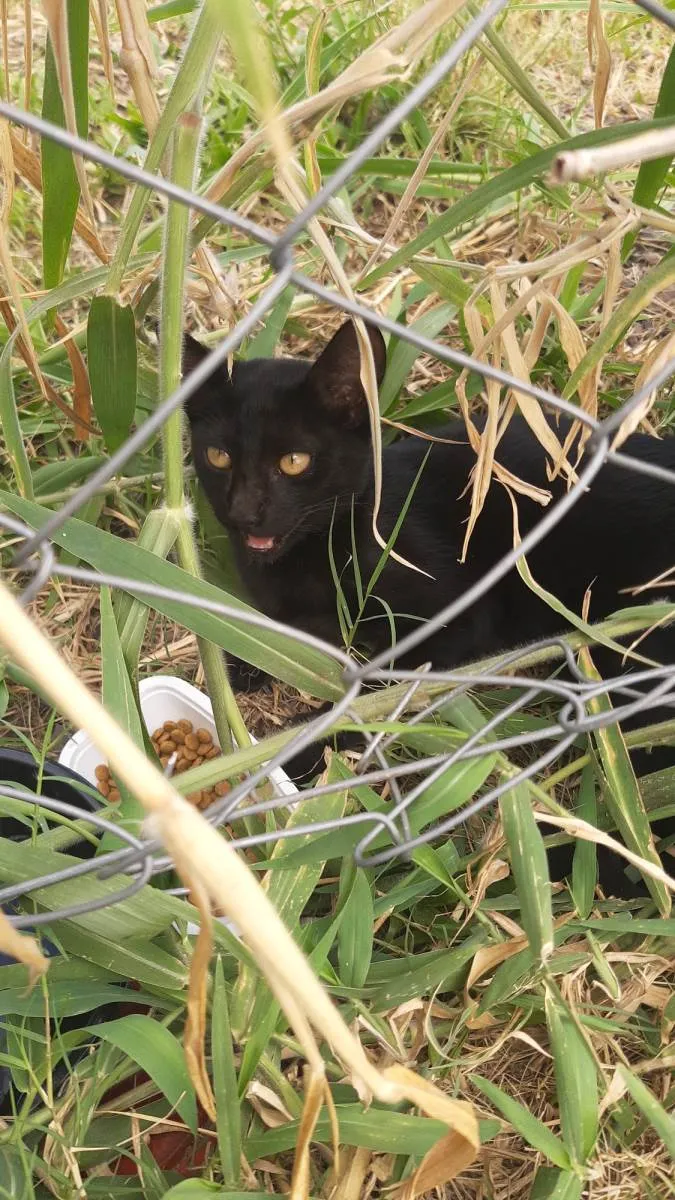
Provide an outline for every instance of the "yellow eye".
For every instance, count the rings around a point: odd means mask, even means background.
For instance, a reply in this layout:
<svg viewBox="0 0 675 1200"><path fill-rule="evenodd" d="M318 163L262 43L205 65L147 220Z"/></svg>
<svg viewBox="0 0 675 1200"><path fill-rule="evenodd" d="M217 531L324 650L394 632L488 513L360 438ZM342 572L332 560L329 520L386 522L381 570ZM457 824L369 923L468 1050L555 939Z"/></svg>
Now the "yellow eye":
<svg viewBox="0 0 675 1200"><path fill-rule="evenodd" d="M206 457L209 464L214 468L220 470L229 470L231 466L231 457L224 449L215 447L208 447L206 451Z"/></svg>
<svg viewBox="0 0 675 1200"><path fill-rule="evenodd" d="M308 453L302 452L292 452L283 456L279 462L279 466L282 472L289 476L298 476L307 470L311 462L311 457Z"/></svg>

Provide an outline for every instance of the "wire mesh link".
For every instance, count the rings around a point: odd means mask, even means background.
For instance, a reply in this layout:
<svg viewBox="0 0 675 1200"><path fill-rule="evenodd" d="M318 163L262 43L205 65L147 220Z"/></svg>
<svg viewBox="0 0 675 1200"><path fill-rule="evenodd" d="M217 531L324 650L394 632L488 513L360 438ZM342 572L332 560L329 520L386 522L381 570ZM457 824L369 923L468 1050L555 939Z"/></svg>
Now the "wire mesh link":
<svg viewBox="0 0 675 1200"><path fill-rule="evenodd" d="M584 734L643 711L675 707L675 663L650 667L598 682L581 675L569 644L562 637L548 638L494 659L489 665L450 671L403 671L391 665L392 649L361 665L341 649L255 612L154 584L59 561L52 540L74 514L106 485L244 340L289 285L349 315L359 317L449 365L474 372L580 420L589 432L587 457L576 481L547 511L534 528L478 582L396 644L396 657L424 644L433 633L454 621L484 595L557 526L608 461L628 471L639 471L675 486L675 472L625 456L611 444L623 420L675 374L675 357L608 419L598 420L556 394L427 337L317 282L294 267L292 246L310 222L398 126L458 64L508 1L490 0L443 55L346 160L279 235L250 219L122 160L42 118L0 101L0 116L53 141L135 183L232 227L268 249L272 278L248 312L182 383L37 531L1 512L0 527L21 541L12 564L30 577L21 595L28 604L51 578L108 587L148 600L178 601L248 627L280 634L332 657L342 670L344 694L331 708L306 723L271 760L250 772L204 814L213 825L226 826L233 845L241 849L349 829L364 829L353 850L358 863L374 867L411 854L416 848L448 834L517 784L533 778L564 754ZM454 745L446 751L392 764L385 756L399 734L362 730L365 748L354 765L354 787L387 785L393 802L374 811L354 812L337 820L297 824L255 835L237 831L236 823L345 790L344 780L322 783L291 796L274 790L270 799L259 799L258 787L269 780L271 771L313 744L342 719L363 726L363 719L353 706L365 689L395 683L410 685L394 691L388 722L405 721L408 731L457 704L467 692L506 686L515 696L473 732L445 728ZM101 816L31 791L0 785L0 794L46 817L51 813L77 821L77 828L116 834L122 848L1 889L0 901L17 927L39 926L113 904L133 895L156 874L172 866L157 843L140 838ZM441 820L426 825L416 818L416 806L428 788L452 767L483 757L542 746L532 760ZM99 881L99 892L69 906L58 906L42 893L52 885L91 874ZM545 728L507 733L508 722L544 700L557 708ZM517 668L545 656L565 665L566 678L534 678ZM651 0L635 0L639 6L670 28L675 28L674 15ZM591 703L600 696L613 697L613 708L598 715ZM419 690L431 687L434 693L419 707ZM38 905L35 911L26 911L28 896ZM105 886L113 878L120 886Z"/></svg>

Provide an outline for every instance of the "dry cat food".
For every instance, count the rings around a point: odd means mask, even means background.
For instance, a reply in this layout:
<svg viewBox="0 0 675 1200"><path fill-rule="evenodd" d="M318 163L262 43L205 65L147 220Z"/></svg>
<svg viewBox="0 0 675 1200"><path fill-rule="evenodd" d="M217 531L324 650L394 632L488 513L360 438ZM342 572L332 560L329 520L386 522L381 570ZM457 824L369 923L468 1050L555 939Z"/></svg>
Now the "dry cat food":
<svg viewBox="0 0 675 1200"><path fill-rule="evenodd" d="M163 767L167 766L173 754L177 755L173 770L173 774L179 774L212 758L219 756L222 752L207 729L194 727L193 723L185 719L175 721L168 720L152 733L151 739L153 747ZM211 788L206 788L190 794L186 797L196 808L205 809L230 790L228 781L221 781ZM101 763L95 770L98 789L111 804L120 801L120 793L107 765Z"/></svg>

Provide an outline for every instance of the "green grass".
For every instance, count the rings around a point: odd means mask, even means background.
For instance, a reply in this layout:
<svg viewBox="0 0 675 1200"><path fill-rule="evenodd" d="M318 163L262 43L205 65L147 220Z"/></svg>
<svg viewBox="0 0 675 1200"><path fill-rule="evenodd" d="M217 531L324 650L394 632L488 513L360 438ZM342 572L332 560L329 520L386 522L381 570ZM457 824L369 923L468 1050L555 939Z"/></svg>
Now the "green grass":
<svg viewBox="0 0 675 1200"><path fill-rule="evenodd" d="M646 900L608 901L593 895L595 849L579 840L570 888L549 889L543 839L531 809L571 807L600 829L622 828L634 850L646 853L649 820L673 812L673 771L635 783L618 733L578 740L572 761L522 785L487 819L414 853L411 862L356 869L350 857L365 827L267 845L250 857L278 910L375 1061L402 1061L476 1107L485 1156L439 1194L467 1198L516 1194L537 1199L672 1196L672 950L675 927L662 886ZM604 219L604 187L553 187L546 172L561 143L615 137L617 124L673 120L675 58L665 31L620 0L602 5L614 68L604 130L593 135L592 80L585 58L586 3L552 1L536 7L514 3L497 24L474 76L469 59L369 162L323 216L332 244L355 289L384 312L470 353L473 348L466 305L475 305L487 331L494 322L491 272L524 256L522 276L534 280L534 261L572 247L559 270L559 299L583 340L584 353L573 371L559 321L550 322L531 377L576 401L602 355L599 411L616 409L630 396L646 355L670 336L666 288L672 288L672 164L620 172L611 183L645 209L643 231L608 312L602 312L610 251L574 253L575 242ZM0 1130L0 1196L177 1199L287 1193L302 1112L302 1048L240 944L219 926L210 983L206 1058L219 1113L214 1127L198 1109L183 1053L192 906L155 885L123 903L47 927L59 954L40 986L27 993L25 967L0 966L1 1061L26 1099ZM181 217L97 167L87 167L96 229L114 263L101 262L55 199L78 189L67 160L44 156L45 190L16 187L8 237L25 315L44 380L73 403L73 364L62 342L65 330L88 363L93 402L79 386L76 399L94 431L76 440L73 424L40 389L8 328L0 329L1 505L35 528L72 493L175 381L183 291L188 319L211 342L243 314L270 280L263 249L202 219L192 231L217 259L226 292L210 295L194 253L184 264ZM46 626L134 736L142 737L134 693L139 675L167 666L159 651L190 632L197 635L208 683L240 748L180 778L187 792L254 767L289 738L277 723L295 707L291 692L277 693L262 721L270 740L247 746L241 726L257 714L250 703L237 712L220 676L220 649L230 650L318 699L340 696L339 668L330 657L187 606L116 595L98 597L83 587L48 584L39 603ZM90 136L119 155L189 178L195 146L176 149L174 129L188 110L204 117L197 185L206 190L258 129L253 81L218 35L217 5L204 13L184 59L195 4L181 1L149 8L161 119L152 137L119 63L112 98L95 34L82 26L87 3L72 3L76 101L88 94ZM175 423L55 537L62 559L180 587L194 596L230 600L238 594L225 541L194 492ZM284 109L326 86L415 6L358 1L324 7L260 2L258 9L271 47ZM324 1046L327 1075L339 1121L342 1194L379 1194L410 1175L447 1128L409 1108L364 1107L329 1048ZM357 700L358 715L385 738L390 762L453 750L514 698L507 685L466 697L415 727L390 716L404 689L383 690ZM315 182L326 178L410 85L394 76L296 131L299 164ZM388 417L429 430L457 405L455 372L392 344L380 399ZM0 798L0 812L26 821L27 840L19 846L0 837L0 883L17 883L67 864L76 834L66 821L44 826L27 805ZM420 795L410 815L414 833L514 774L517 763L494 753L445 769ZM3 743L31 749L38 762L55 756L63 731L11 661L0 690ZM303 351L323 341L329 314L308 297L286 293L240 352ZM263 146L257 143L237 174L224 182L222 201L277 229L291 215ZM270 828L386 807L390 802L354 777L350 762L334 757L329 776L345 790L304 802ZM389 246L363 271L444 115L463 84L467 89ZM31 87L33 109L57 110L54 67L45 64L45 27L36 22ZM315 1129L308 1195L327 1195L332 1182L330 1123L324 1110ZM118 887L90 876L48 889L34 901L48 911ZM409 78L416 80L459 30L452 22L429 42ZM308 234L298 241L297 266L326 276L320 248ZM503 725L504 733L536 731L551 714L536 705ZM675 398L664 388L650 416L663 432L675 421ZM14 25L8 92L22 103L21 53ZM105 1027L70 1028L71 1018L108 1004ZM194 678L198 661L193 651L175 657L171 668ZM521 349L533 325L526 310L513 318ZM192 546L187 500L204 516ZM124 1012L132 979L144 1014ZM674 735L671 729L630 735L629 744ZM480 405L480 381L471 377L466 396ZM627 630L619 617L602 630L610 638ZM641 609L631 628L645 628L653 615ZM611 253L632 248L619 230ZM517 299L514 283L503 289L506 308ZM186 1180L197 1128L194 1180ZM119 53L119 30L111 15L112 48ZM128 796L126 819L139 817Z"/></svg>

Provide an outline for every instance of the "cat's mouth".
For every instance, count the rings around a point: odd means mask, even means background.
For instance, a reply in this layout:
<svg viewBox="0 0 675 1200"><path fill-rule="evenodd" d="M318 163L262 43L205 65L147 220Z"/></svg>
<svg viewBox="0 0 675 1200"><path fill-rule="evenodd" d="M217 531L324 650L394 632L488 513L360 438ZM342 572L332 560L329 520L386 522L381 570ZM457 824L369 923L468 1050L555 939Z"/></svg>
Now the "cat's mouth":
<svg viewBox="0 0 675 1200"><path fill-rule="evenodd" d="M246 548L258 553L269 553L279 548L283 539L281 537L267 536L263 537L249 534L244 537Z"/></svg>

